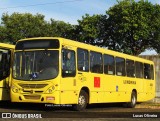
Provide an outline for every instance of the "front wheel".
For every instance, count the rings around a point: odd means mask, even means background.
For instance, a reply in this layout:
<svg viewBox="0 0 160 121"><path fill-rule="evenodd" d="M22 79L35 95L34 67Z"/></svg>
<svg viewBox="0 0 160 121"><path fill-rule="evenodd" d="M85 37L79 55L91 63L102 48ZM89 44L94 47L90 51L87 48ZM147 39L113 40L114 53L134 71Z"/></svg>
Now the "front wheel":
<svg viewBox="0 0 160 121"><path fill-rule="evenodd" d="M81 111L85 109L87 105L88 101L88 94L84 91L83 90L81 91L80 92L78 99L78 104L73 105L74 110L79 111Z"/></svg>

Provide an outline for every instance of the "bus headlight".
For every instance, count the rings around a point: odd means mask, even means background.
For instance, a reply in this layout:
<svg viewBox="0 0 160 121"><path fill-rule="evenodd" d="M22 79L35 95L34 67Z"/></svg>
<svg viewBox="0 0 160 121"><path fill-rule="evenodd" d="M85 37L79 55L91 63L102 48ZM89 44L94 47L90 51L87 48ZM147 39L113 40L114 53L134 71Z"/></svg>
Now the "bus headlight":
<svg viewBox="0 0 160 121"><path fill-rule="evenodd" d="M17 87L13 85L12 87L12 91L15 93L18 93L18 88Z"/></svg>
<svg viewBox="0 0 160 121"><path fill-rule="evenodd" d="M53 92L55 88L56 87L52 86L48 89L47 89L46 93L53 93Z"/></svg>

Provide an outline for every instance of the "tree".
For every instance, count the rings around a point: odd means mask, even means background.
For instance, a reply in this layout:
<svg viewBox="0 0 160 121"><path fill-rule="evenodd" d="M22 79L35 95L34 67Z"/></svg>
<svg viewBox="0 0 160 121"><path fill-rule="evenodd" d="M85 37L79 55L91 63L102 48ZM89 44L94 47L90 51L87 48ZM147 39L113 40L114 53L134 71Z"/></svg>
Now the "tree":
<svg viewBox="0 0 160 121"><path fill-rule="evenodd" d="M73 26L71 24L63 22L64 21L57 21L53 19L51 19L48 25L48 31L47 36L54 36L61 37L70 38L70 33L71 35L70 31L72 30Z"/></svg>
<svg viewBox="0 0 160 121"><path fill-rule="evenodd" d="M95 15L91 16L88 14L84 15L86 16L82 16L82 20L78 20L79 25L77 26L76 27L75 32L77 36L75 39L78 41L79 41L90 44L99 46L103 46L103 42L99 37L101 30L101 28L100 30L101 26L102 22L101 24L102 15Z"/></svg>
<svg viewBox="0 0 160 121"><path fill-rule="evenodd" d="M9 41L7 38L6 28L4 26L0 26L0 42L4 43L8 43Z"/></svg>
<svg viewBox="0 0 160 121"><path fill-rule="evenodd" d="M153 7L155 7L155 10L153 14L153 20L151 24L153 25L151 25L152 31L150 33L150 37L151 35L150 40L151 41L153 42L149 44L151 44L151 48L155 49L159 54L160 52L160 5L157 4Z"/></svg>
<svg viewBox="0 0 160 121"><path fill-rule="evenodd" d="M104 31L102 36L106 46L110 49L116 50L119 51L130 54L137 55L144 51L147 48L153 48L157 50L158 50L157 46L155 47L154 48L153 43L159 43L159 37L160 33L159 29L160 25L160 10L159 12L160 6L158 5L154 5L149 2L144 0L140 0L139 2L135 2L134 0L121 0L123 1L118 1L118 4L113 6L107 11L106 12L106 16L103 16L106 18Z"/></svg>
<svg viewBox="0 0 160 121"><path fill-rule="evenodd" d="M53 19L52 19L49 21L48 22L44 20L45 16L40 14L33 15L29 13L21 14L23 13L13 13L12 15L8 15L7 13L2 15L2 26L0 26L0 32L3 31L3 36L1 36L1 38L5 36L5 40L6 39L13 43L20 39L24 38L37 37L47 36L48 37L53 37L55 36L68 38L72 37L73 27L71 24L63 22L64 21L57 21ZM2 40L4 40L3 38Z"/></svg>
<svg viewBox="0 0 160 121"><path fill-rule="evenodd" d="M8 15L7 13L2 15L2 24L4 28L5 26L7 37L7 38L10 42L14 42L20 39L24 38L35 37L44 36L45 31L46 27L46 23L47 24L45 20L44 19L44 15L39 14L33 15L29 13L22 14L18 13L13 13L12 15Z"/></svg>

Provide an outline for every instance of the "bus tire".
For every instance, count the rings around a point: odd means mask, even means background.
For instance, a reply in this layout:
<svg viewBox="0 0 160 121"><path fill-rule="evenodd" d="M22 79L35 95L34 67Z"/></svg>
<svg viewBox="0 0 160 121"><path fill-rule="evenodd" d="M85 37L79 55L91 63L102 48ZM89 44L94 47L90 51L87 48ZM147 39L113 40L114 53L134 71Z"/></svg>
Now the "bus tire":
<svg viewBox="0 0 160 121"><path fill-rule="evenodd" d="M128 104L127 102L127 107L130 108L134 108L136 106L137 100L137 96L135 91L132 91L131 98L131 100Z"/></svg>
<svg viewBox="0 0 160 121"><path fill-rule="evenodd" d="M85 109L87 105L88 101L88 94L83 90L81 90L78 98L78 104L73 105L73 109L77 111L81 111Z"/></svg>

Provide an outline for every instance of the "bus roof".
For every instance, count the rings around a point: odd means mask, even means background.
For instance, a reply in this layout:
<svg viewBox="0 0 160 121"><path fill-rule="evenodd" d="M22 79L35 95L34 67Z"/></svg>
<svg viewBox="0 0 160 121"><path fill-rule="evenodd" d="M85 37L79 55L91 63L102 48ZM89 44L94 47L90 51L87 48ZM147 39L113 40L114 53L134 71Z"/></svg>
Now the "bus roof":
<svg viewBox="0 0 160 121"><path fill-rule="evenodd" d="M47 39L57 39L59 40L61 44L66 44L64 45L72 46L80 48L90 50L88 51L92 51L101 52L102 54L106 53L104 54L114 55L112 56L122 57L126 59L129 59L138 61L146 63L154 64L153 61L148 60L137 56L129 55L124 53L118 52L111 50L103 48L100 47L87 44L72 40L60 37L38 37L34 38L27 38L19 40L19 41L32 40Z"/></svg>
<svg viewBox="0 0 160 121"><path fill-rule="evenodd" d="M15 48L15 45L3 43L0 43L0 47L13 49Z"/></svg>

